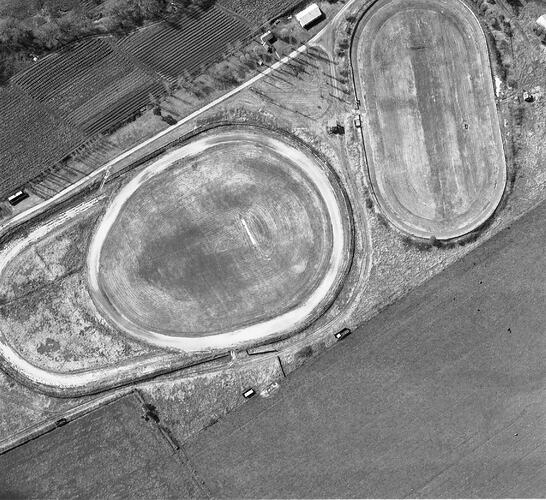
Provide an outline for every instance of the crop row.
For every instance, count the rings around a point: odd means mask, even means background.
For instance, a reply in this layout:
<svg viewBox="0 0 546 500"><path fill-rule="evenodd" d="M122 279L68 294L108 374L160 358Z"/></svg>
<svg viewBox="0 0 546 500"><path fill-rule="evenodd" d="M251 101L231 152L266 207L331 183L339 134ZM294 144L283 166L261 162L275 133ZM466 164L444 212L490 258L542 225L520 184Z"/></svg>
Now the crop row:
<svg viewBox="0 0 546 500"><path fill-rule="evenodd" d="M203 65L207 65L216 60L226 49L227 45L248 37L250 33L249 28L241 22L228 15L218 8L212 8L197 18L185 18L175 26L167 23L160 23L134 33L120 42L120 47L160 74L175 77L184 72L194 73Z"/></svg>
<svg viewBox="0 0 546 500"><path fill-rule="evenodd" d="M150 94L159 95L164 89L158 81L142 78L142 72L136 70L122 80L114 82L108 89L88 101L71 113L68 118L74 123L79 123L81 128L91 137L109 129L129 118L136 112L148 104Z"/></svg>
<svg viewBox="0 0 546 500"><path fill-rule="evenodd" d="M85 51L78 51L77 59L68 54L66 59L71 59L73 65L68 72L62 71L66 63L63 58L47 59L48 67L32 69L33 71L46 70L43 78L23 79L14 79L14 83L27 92L33 97L55 109L64 116L69 115L76 109L95 97L107 92L112 83L125 78L135 70L134 65L127 61L111 49L108 44L104 43L105 50L101 53L102 58L96 58L95 46L90 46L89 59L85 59ZM146 74L142 73L142 79L149 78ZM81 122L75 122L78 126Z"/></svg>
<svg viewBox="0 0 546 500"><path fill-rule="evenodd" d="M99 39L90 39L71 46L71 47L46 57L38 61L25 71L17 74L11 79L12 83L24 89L37 99L46 100L52 97L63 82L74 80L79 77L86 68L93 67L113 54L113 47L106 41Z"/></svg>
<svg viewBox="0 0 546 500"><path fill-rule="evenodd" d="M218 0L218 4L242 16L255 26L259 26L266 22L279 16L296 7L297 5L302 3L302 0Z"/></svg>
<svg viewBox="0 0 546 500"><path fill-rule="evenodd" d="M124 120L148 102L150 92L158 95L162 89L158 81L139 68L118 49L105 40L93 39L78 44L70 51L46 58L24 73L15 77L12 82L36 99L54 109L65 119L91 136L113 126L116 120ZM126 116L119 116L124 109Z"/></svg>

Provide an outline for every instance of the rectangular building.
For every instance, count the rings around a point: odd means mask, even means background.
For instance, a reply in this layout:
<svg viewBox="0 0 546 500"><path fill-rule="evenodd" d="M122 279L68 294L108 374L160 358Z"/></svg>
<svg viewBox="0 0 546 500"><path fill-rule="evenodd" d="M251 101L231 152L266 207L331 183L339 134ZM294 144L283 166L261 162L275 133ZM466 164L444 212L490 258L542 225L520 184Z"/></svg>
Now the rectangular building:
<svg viewBox="0 0 546 500"><path fill-rule="evenodd" d="M317 4L313 3L295 16L297 20L304 29L310 26L314 23L321 19L323 14Z"/></svg>

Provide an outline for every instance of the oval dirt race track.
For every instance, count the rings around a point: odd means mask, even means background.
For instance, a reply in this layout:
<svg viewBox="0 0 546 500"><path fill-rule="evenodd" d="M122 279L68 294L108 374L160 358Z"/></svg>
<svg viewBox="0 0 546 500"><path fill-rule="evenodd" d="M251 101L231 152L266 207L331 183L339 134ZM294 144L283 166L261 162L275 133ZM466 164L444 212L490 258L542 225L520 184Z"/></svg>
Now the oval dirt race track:
<svg viewBox="0 0 546 500"><path fill-rule="evenodd" d="M105 318L123 331L151 343L190 351L228 347L289 333L304 327L319 316L335 297L350 261L351 221L342 191L332 173L309 153L305 153L271 133L267 135L249 127L209 133L164 156L137 175L117 194L97 228L89 250L88 260L90 293Z"/></svg>
<svg viewBox="0 0 546 500"><path fill-rule="evenodd" d="M371 183L382 211L396 227L415 236L448 239L462 235L478 227L490 217L501 199L505 187L506 168L495 100L486 40L478 21L468 7L458 0L379 0L363 17L358 25L352 49L352 59L358 92L362 101L363 135Z"/></svg>

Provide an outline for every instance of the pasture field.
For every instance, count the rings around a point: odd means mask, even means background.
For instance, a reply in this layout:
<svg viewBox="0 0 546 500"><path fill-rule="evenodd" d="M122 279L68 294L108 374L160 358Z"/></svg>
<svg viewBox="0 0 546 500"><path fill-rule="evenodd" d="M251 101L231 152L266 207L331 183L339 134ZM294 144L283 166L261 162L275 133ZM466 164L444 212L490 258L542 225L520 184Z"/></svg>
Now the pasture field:
<svg viewBox="0 0 546 500"><path fill-rule="evenodd" d="M0 91L0 108L2 112L2 120L0 120L0 136L2 140L2 146L0 150L0 198L5 198L44 170L44 165L51 165L61 160L87 139L82 132L66 123L50 108L16 89L1 89Z"/></svg>
<svg viewBox="0 0 546 500"><path fill-rule="evenodd" d="M360 20L352 50L358 92L363 105L363 135L370 177L376 197L382 210L392 223L403 231L419 237L447 239L465 234L485 222L495 210L504 191L506 168L493 87L486 40L478 21L462 2L442 0L379 0Z"/></svg>
<svg viewBox="0 0 546 500"><path fill-rule="evenodd" d="M148 103L150 93L158 95L163 91L159 81L137 67L110 43L101 39L91 39L79 43L67 50L49 56L39 61L28 70L14 76L11 81L34 98L56 110L64 118L83 130L90 136L104 131L129 117Z"/></svg>
<svg viewBox="0 0 546 500"><path fill-rule="evenodd" d="M206 66L215 61L225 52L228 44L236 43L250 36L251 32L248 26L218 7L213 7L200 13L198 17L186 17L174 24L163 22L141 29L121 40L119 46L137 59L151 68L161 75L175 78L183 73L195 74L201 67Z"/></svg>
<svg viewBox="0 0 546 500"><path fill-rule="evenodd" d="M346 268L350 243L350 221L344 199L336 180L314 159L279 139L266 138L262 131L245 128L228 131L214 131L167 155L134 178L117 196L97 227L88 258L90 291L99 310L120 329L150 342L193 350L209 346L225 346L289 332L308 324L333 300Z"/></svg>

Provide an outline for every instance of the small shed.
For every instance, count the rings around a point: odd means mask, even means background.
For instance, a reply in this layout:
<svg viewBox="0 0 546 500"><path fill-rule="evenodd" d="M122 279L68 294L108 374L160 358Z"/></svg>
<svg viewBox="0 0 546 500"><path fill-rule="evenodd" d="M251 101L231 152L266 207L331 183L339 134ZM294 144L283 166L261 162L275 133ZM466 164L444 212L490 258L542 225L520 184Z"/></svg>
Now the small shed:
<svg viewBox="0 0 546 500"><path fill-rule="evenodd" d="M297 20L303 28L307 28L317 21L322 18L323 14L322 12L316 3L313 3L302 11L295 15Z"/></svg>
<svg viewBox="0 0 546 500"><path fill-rule="evenodd" d="M330 134L334 134L338 133L339 125L339 124L336 118L330 118L327 123L327 132Z"/></svg>
<svg viewBox="0 0 546 500"><path fill-rule="evenodd" d="M536 21L536 23L544 29L546 30L546 14L542 14Z"/></svg>
<svg viewBox="0 0 546 500"><path fill-rule="evenodd" d="M356 114L354 117L354 124L356 128L361 128L362 126L361 118L360 114Z"/></svg>

